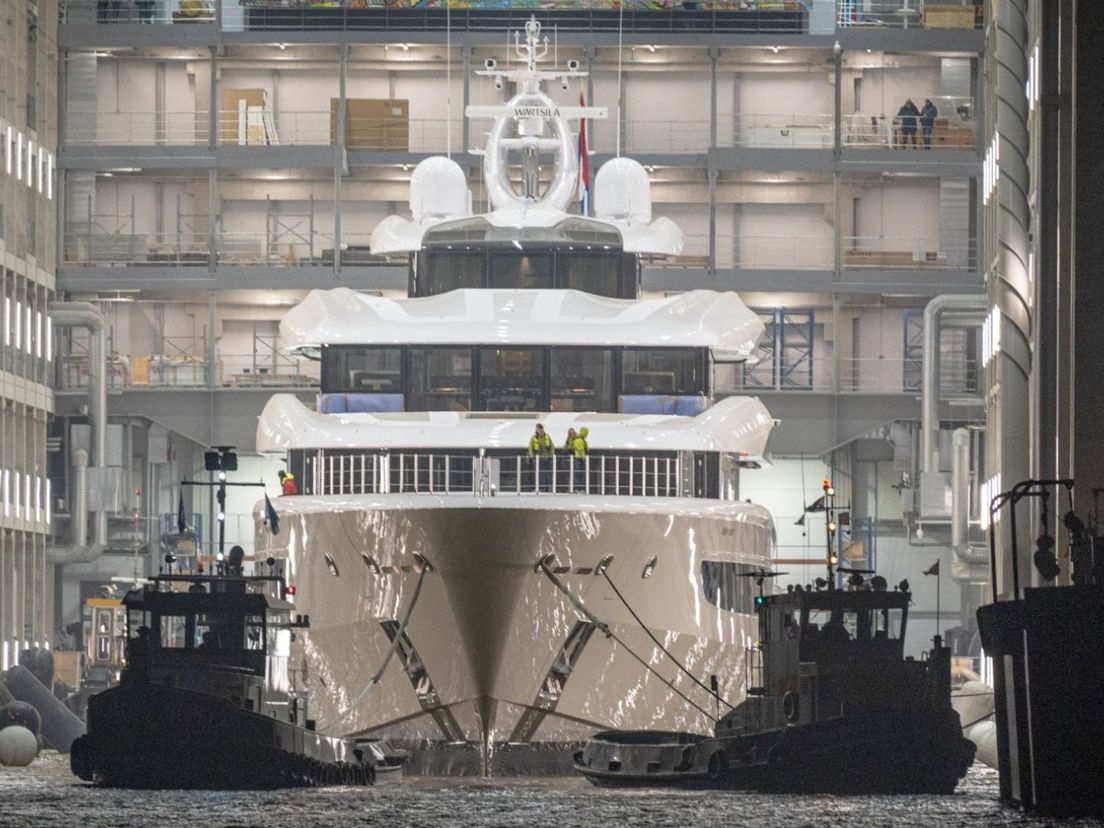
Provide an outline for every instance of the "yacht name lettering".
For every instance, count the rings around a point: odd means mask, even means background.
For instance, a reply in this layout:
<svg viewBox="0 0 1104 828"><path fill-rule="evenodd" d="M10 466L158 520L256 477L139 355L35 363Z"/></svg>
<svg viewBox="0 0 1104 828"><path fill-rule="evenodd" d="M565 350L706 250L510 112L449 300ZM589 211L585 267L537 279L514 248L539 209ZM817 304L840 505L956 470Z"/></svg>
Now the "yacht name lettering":
<svg viewBox="0 0 1104 828"><path fill-rule="evenodd" d="M556 118L560 117L560 109L557 107L533 106L529 107L514 107L514 116L520 118Z"/></svg>

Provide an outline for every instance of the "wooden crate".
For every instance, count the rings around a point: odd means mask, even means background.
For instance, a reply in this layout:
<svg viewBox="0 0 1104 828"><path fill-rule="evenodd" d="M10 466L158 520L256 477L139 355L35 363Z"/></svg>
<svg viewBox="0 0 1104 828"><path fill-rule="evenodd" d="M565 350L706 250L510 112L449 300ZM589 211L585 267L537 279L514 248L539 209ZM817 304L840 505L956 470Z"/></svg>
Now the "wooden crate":
<svg viewBox="0 0 1104 828"><path fill-rule="evenodd" d="M932 5L924 6L923 17L923 28L944 29L975 29L975 11L973 5L965 6L954 6Z"/></svg>
<svg viewBox="0 0 1104 828"><path fill-rule="evenodd" d="M400 99L346 99L345 141L348 150L391 150L409 152L409 101ZM331 99L330 114L330 142L336 141L339 99Z"/></svg>

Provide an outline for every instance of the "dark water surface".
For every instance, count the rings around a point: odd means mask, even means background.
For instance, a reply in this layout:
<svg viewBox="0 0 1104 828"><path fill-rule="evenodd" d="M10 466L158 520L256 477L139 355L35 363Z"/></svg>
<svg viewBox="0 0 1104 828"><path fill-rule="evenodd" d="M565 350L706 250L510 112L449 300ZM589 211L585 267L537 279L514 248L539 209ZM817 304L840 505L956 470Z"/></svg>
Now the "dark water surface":
<svg viewBox="0 0 1104 828"><path fill-rule="evenodd" d="M578 778L483 780L410 777L399 786L372 788L335 788L265 792L143 792L97 789L86 786L69 773L68 757L47 753L26 769L0 768L0 826L121 826L191 825L200 828L228 826L395 826L556 826L560 828L616 828L620 826L679 826L743 828L762 826L895 826L923 825L974 828L985 826L1104 825L1090 820L1069 820L1060 823L1026 815L1000 805L997 799L997 773L976 764L955 795L882 797L773 796L727 793L599 790Z"/></svg>

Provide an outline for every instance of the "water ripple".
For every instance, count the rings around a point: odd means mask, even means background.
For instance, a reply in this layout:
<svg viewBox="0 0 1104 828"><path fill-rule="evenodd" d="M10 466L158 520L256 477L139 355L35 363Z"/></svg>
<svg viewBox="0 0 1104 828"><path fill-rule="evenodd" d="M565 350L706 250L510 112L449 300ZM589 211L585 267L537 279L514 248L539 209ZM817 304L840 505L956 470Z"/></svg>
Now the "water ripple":
<svg viewBox="0 0 1104 828"><path fill-rule="evenodd" d="M204 828L302 828L367 824L413 828L459 825L493 828L500 826L555 826L559 828L589 828L626 825L644 828L692 825L696 828L745 828L879 826L890 828L918 825L958 828L1055 825L1054 821L1026 815L999 805L996 772L976 764L954 796L880 797L778 796L731 793L599 790L579 778L490 780L409 778L400 786L373 788L337 788L259 792L122 791L90 788L70 776L67 757L47 753L28 769L0 769L0 826L115 826L123 828L142 826L195 825ZM1104 823L1090 820L1068 820L1063 825L1096 826Z"/></svg>

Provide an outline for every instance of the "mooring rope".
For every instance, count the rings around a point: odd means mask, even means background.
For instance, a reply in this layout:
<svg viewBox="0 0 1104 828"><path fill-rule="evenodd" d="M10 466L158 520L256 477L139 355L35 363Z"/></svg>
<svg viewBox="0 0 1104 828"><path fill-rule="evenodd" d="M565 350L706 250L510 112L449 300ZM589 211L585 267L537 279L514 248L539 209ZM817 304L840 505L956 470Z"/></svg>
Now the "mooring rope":
<svg viewBox="0 0 1104 828"><path fill-rule="evenodd" d="M607 571L603 571L603 576L621 602L640 627L660 650L687 676L699 687L712 697L726 706L733 711L736 707L730 703L704 684L685 667L656 637L637 614L611 579Z"/></svg>
<svg viewBox="0 0 1104 828"><path fill-rule="evenodd" d="M425 576L431 567L427 561L422 567L410 602L398 629L392 639L391 644L381 665L361 691L357 695L337 716L332 724L340 722L356 707L372 687L377 685L398 648L398 644L411 618L414 609L418 601Z"/></svg>

